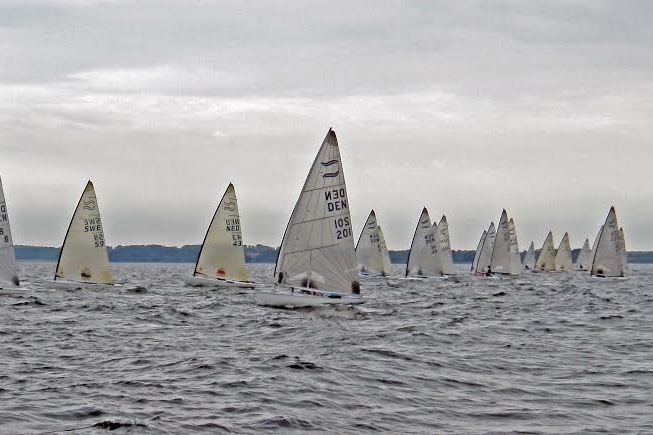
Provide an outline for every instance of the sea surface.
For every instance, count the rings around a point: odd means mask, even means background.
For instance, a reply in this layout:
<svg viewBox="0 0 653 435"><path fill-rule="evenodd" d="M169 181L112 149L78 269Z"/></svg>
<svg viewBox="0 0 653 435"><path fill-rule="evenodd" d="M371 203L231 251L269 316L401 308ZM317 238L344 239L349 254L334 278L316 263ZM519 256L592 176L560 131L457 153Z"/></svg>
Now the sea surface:
<svg viewBox="0 0 653 435"><path fill-rule="evenodd" d="M394 278L362 278L363 292L373 300L357 308L277 309L255 306L251 290L226 289L222 291L185 287L180 278L193 268L186 264L113 264L116 277L125 287L105 292L48 290L43 281L53 276L54 263L20 263L22 278L31 291L27 296L0 296L0 434L209 433L422 433L491 434L495 433L610 434L653 434L653 265L631 265L628 280L591 279L584 273L526 274L515 278L496 280L462 275L453 280L400 280L400 266ZM270 284L273 265L248 265L255 280Z"/></svg>

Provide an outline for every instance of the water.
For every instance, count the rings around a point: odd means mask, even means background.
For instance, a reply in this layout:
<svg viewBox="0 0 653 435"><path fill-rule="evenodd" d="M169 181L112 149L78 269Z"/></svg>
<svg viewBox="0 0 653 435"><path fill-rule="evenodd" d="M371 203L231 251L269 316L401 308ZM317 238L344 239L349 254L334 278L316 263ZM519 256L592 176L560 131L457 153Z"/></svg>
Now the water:
<svg viewBox="0 0 653 435"><path fill-rule="evenodd" d="M53 274L52 263L21 263L22 275L35 290L32 297L0 297L0 434L61 433L169 433L302 433L324 431L355 434L372 431L402 433L653 433L653 266L634 265L627 280L590 279L584 274L528 274L515 279L491 280L462 275L458 281L421 281L373 278L363 280L364 290L374 301L354 309L281 310L255 306L251 290L201 290L184 287L180 280L193 266L174 264L114 264L116 278L130 282L122 291L47 291L40 282ZM255 280L269 282L273 265L249 265Z"/></svg>

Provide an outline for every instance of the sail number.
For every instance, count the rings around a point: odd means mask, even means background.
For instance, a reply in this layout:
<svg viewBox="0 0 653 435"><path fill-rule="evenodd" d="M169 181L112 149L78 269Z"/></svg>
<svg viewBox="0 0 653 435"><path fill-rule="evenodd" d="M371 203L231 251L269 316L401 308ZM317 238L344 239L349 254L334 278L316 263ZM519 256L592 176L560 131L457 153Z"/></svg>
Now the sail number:
<svg viewBox="0 0 653 435"><path fill-rule="evenodd" d="M339 189L333 189L329 191L325 191L325 199L328 212L332 212L337 211L344 210L348 208L347 204L347 200L346 193L344 187Z"/></svg>
<svg viewBox="0 0 653 435"><path fill-rule="evenodd" d="M9 235L5 235L4 230L4 228L0 227L0 237L1 235L5 243L9 243Z"/></svg>
<svg viewBox="0 0 653 435"><path fill-rule="evenodd" d="M240 232L241 231L240 222L239 218L229 218L224 220L226 225L225 230L228 232L232 232L232 246L242 246L242 236Z"/></svg>
<svg viewBox="0 0 653 435"><path fill-rule="evenodd" d="M105 246L105 242L104 237L102 230L102 226L99 216L94 218L87 218L83 219L84 232L88 232L93 233L94 247L101 248Z"/></svg>
<svg viewBox="0 0 653 435"><path fill-rule="evenodd" d="M2 203L4 204L0 205L0 221L7 221L8 219L6 208L6 204Z"/></svg>
<svg viewBox="0 0 653 435"><path fill-rule="evenodd" d="M334 219L334 224L336 231L336 238L341 239L349 237L351 235L350 220L348 216L343 218L338 218Z"/></svg>

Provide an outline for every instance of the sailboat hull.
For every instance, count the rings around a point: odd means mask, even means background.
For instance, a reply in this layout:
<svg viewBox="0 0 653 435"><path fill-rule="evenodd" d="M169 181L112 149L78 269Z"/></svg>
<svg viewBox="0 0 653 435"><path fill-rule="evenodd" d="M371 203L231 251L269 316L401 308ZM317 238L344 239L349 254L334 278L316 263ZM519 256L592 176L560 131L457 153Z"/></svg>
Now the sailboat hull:
<svg viewBox="0 0 653 435"><path fill-rule="evenodd" d="M120 284L89 283L83 282L79 282L64 280L51 280L43 282L50 288L66 290L103 290L121 287Z"/></svg>
<svg viewBox="0 0 653 435"><path fill-rule="evenodd" d="M0 287L0 295L24 295L28 294L29 290L25 288L19 287Z"/></svg>
<svg viewBox="0 0 653 435"><path fill-rule="evenodd" d="M231 287L244 288L255 288L255 283L251 282L233 280L214 278L203 277L199 276L184 276L183 278L184 284L195 287L222 287L227 288Z"/></svg>
<svg viewBox="0 0 653 435"><path fill-rule="evenodd" d="M358 295L329 292L317 292L312 289L297 288L293 287L288 291L258 291L255 295L255 300L257 305L280 307L304 307L334 305L353 305L365 303L369 300ZM314 293L320 293L318 296Z"/></svg>

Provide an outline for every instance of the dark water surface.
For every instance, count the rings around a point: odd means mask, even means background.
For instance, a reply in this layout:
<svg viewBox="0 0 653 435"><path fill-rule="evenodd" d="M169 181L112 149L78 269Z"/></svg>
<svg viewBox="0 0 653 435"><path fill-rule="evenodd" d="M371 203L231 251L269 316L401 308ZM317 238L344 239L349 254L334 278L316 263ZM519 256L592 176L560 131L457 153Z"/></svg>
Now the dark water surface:
<svg viewBox="0 0 653 435"><path fill-rule="evenodd" d="M584 274L528 274L514 279L494 280L462 276L456 281L413 281L375 278L363 279L363 290L374 300L358 308L283 310L255 306L252 291L232 289L218 291L185 287L180 280L193 266L174 264L114 264L117 279L129 282L123 289L107 292L46 290L40 282L53 274L54 263L21 263L22 275L34 291L31 296L16 297L0 296L0 434L67 433L171 433L283 433L330 432L355 434L365 432L422 433L653 433L653 266L632 266L627 280L590 279ZM271 282L272 265L249 265L255 280Z"/></svg>

